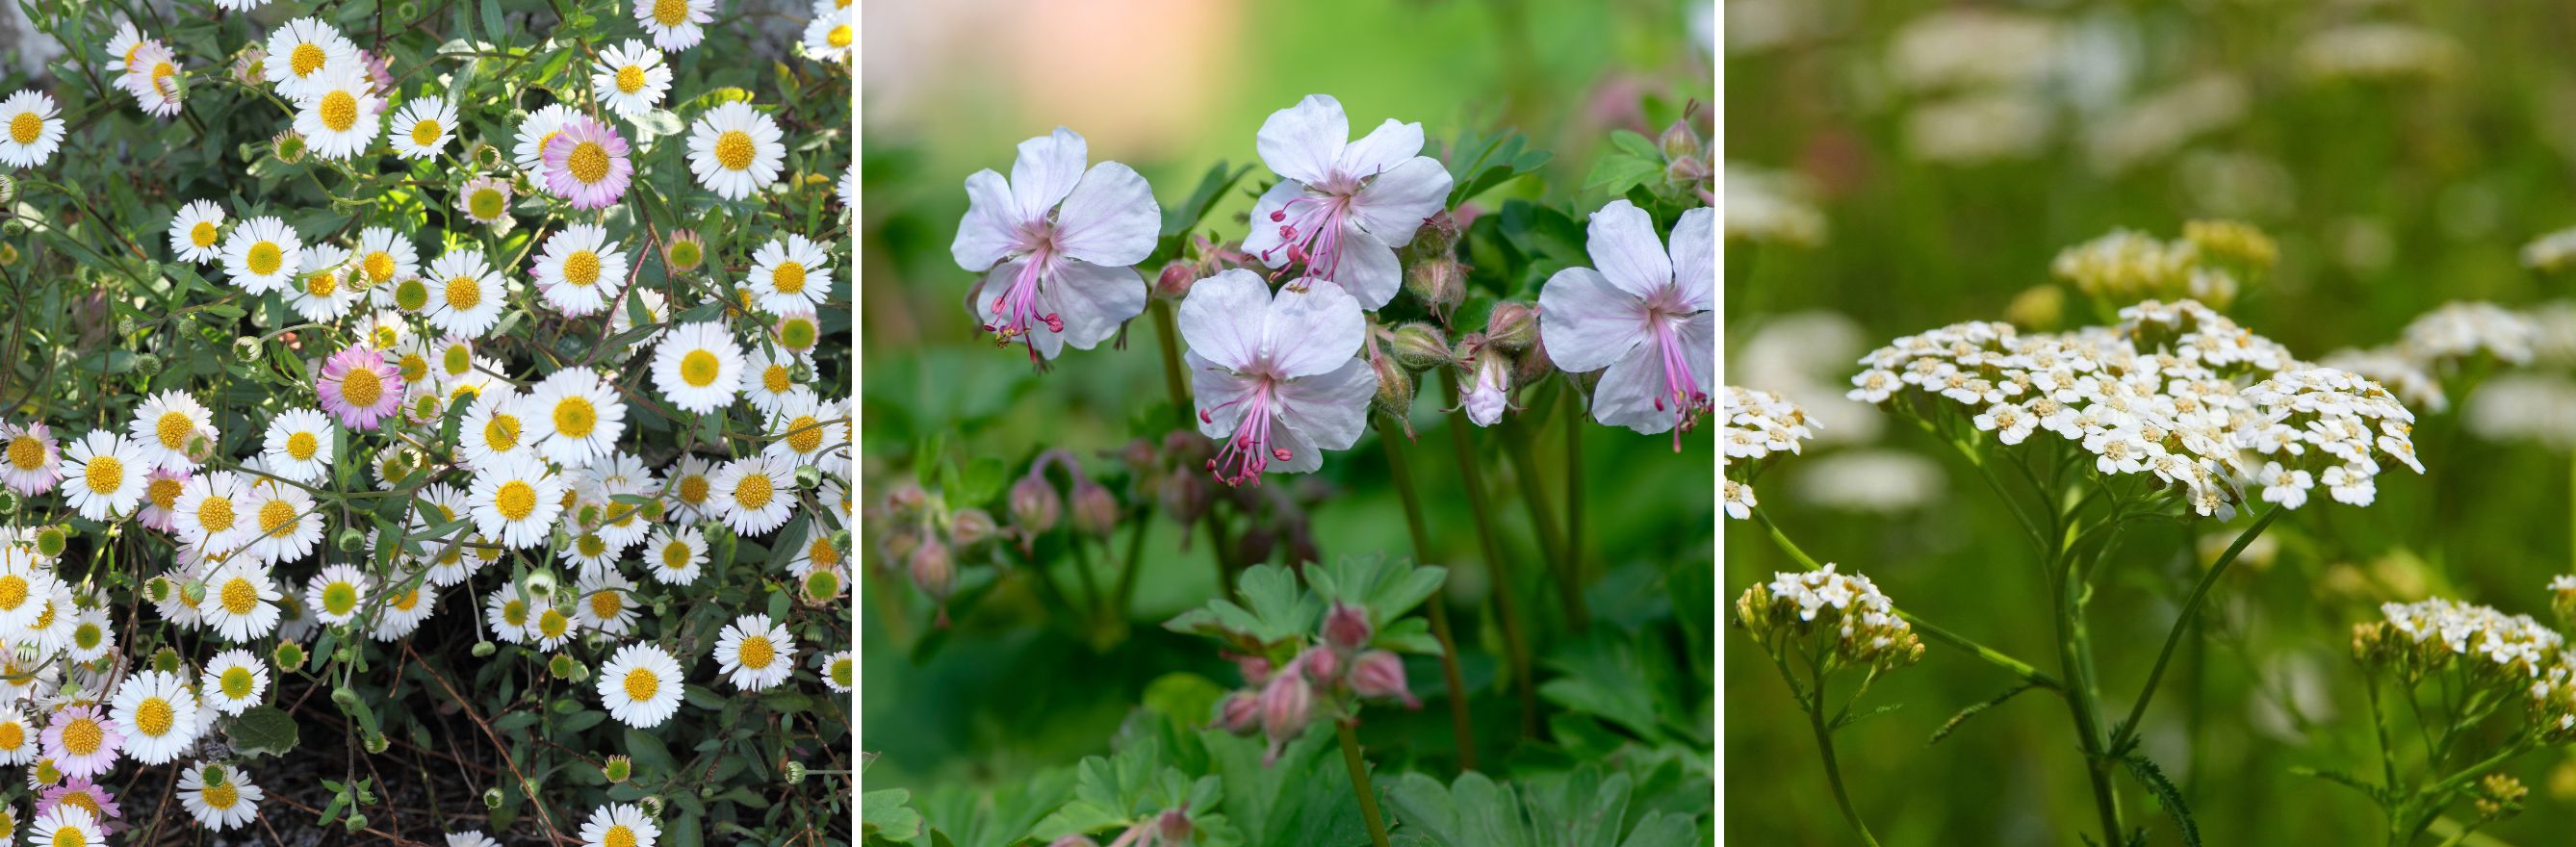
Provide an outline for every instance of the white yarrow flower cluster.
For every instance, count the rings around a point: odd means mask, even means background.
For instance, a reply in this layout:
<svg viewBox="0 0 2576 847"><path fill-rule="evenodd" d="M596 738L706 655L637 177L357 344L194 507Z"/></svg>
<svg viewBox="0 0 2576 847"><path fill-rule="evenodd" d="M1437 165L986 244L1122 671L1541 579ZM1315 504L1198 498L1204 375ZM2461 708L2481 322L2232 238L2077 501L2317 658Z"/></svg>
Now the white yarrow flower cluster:
<svg viewBox="0 0 2576 847"><path fill-rule="evenodd" d="M2441 664L2440 654L2483 661L2481 668L2495 670L2517 678L2531 679L2541 677L2545 667L2554 662L2565 643L2563 636L2525 615L2509 615L2487 606L2463 603L2443 598L2434 598L2414 603L2384 603L2381 608L2389 629L2413 645L2433 651L2428 666Z"/></svg>
<svg viewBox="0 0 2576 847"><path fill-rule="evenodd" d="M1736 602L1737 624L1745 628L1756 642L1772 650L1791 639L1820 634L1831 639L1832 657L1846 664L1885 667L1911 662L1922 654L1921 642L1867 575L1837 573L1835 564L1827 563L1820 570L1776 572L1771 582L1748 589Z"/></svg>
<svg viewBox="0 0 2576 847"><path fill-rule="evenodd" d="M1750 511L1757 503L1750 480L1764 460L1779 452L1799 453L1803 442L1813 437L1815 426L1799 406L1772 392L1729 386L1724 389L1722 435L1726 476L1724 483L1724 507L1730 519L1750 519Z"/></svg>

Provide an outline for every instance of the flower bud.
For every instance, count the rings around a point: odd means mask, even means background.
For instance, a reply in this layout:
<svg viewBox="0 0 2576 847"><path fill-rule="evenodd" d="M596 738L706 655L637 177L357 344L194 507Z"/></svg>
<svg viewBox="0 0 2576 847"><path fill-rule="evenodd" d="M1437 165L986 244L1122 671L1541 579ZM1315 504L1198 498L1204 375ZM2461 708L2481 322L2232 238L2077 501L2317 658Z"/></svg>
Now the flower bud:
<svg viewBox="0 0 2576 847"><path fill-rule="evenodd" d="M1008 495L1008 505L1014 527L1022 534L1023 548L1027 546L1029 538L1048 532L1057 524L1062 511L1061 498L1052 485L1039 474L1030 474L1014 484Z"/></svg>
<svg viewBox="0 0 2576 847"><path fill-rule="evenodd" d="M57 524L43 527L36 533L36 545L39 553L48 559L57 558L63 555L67 548L69 536L69 528L65 525Z"/></svg>
<svg viewBox="0 0 2576 847"><path fill-rule="evenodd" d="M488 789L483 793L482 800L487 809L499 809L506 798L502 789L496 786Z"/></svg>
<svg viewBox="0 0 2576 847"><path fill-rule="evenodd" d="M1449 314L1465 298L1465 266L1447 256L1437 256L1406 267L1404 274L1404 288L1445 323Z"/></svg>
<svg viewBox="0 0 2576 847"><path fill-rule="evenodd" d="M1163 811L1156 824L1159 839L1156 843L1166 845L1178 845L1186 842L1191 838L1194 828L1190 819L1184 811L1177 809Z"/></svg>
<svg viewBox="0 0 2576 847"><path fill-rule="evenodd" d="M839 597L845 584L839 570L832 566L818 566L808 573L800 583L803 600L809 605L822 606Z"/></svg>
<svg viewBox="0 0 2576 847"><path fill-rule="evenodd" d="M1460 377L1461 403L1470 421L1480 427L1489 427L1495 424L1509 406L1510 376L1498 352L1481 351L1470 358L1472 371Z"/></svg>
<svg viewBox="0 0 2576 847"><path fill-rule="evenodd" d="M1528 304L1516 301L1505 301L1496 304L1489 315L1485 334L1491 343L1505 352L1518 353L1528 350L1537 340L1538 332L1537 310Z"/></svg>
<svg viewBox="0 0 2576 847"><path fill-rule="evenodd" d="M1259 711L1263 729L1272 740L1283 742L1297 737L1303 733L1312 717L1313 699L1311 688L1300 673L1284 673L1274 676L1259 696Z"/></svg>
<svg viewBox="0 0 2576 847"><path fill-rule="evenodd" d="M353 834L367 829L369 819L363 813L351 812L345 822L345 830Z"/></svg>
<svg viewBox="0 0 2576 847"><path fill-rule="evenodd" d="M272 144L272 152L282 162L290 165L299 163L303 158L306 151L306 142L302 135L292 130L288 130L274 137Z"/></svg>
<svg viewBox="0 0 2576 847"><path fill-rule="evenodd" d="M1169 473L1156 487L1160 505L1177 522L1185 527L1192 525L1207 511L1213 500L1213 492L1201 474L1195 471L1196 465L1185 465Z"/></svg>
<svg viewBox="0 0 2576 847"><path fill-rule="evenodd" d="M494 642L487 640L480 640L471 649L471 655L477 658L490 658L497 650L497 646Z"/></svg>
<svg viewBox="0 0 2576 847"><path fill-rule="evenodd" d="M807 775L807 767L800 762L790 761L785 763L782 768L782 780L789 785L796 785L801 783Z"/></svg>
<svg viewBox="0 0 2576 847"><path fill-rule="evenodd" d="M351 688L345 686L335 687L331 695L332 702L345 713L353 712L360 706L362 701L357 693Z"/></svg>
<svg viewBox="0 0 2576 847"><path fill-rule="evenodd" d="M1151 291L1153 297L1177 301L1185 297L1194 284L1198 276L1197 272L1186 262L1174 261L1165 266L1156 278Z"/></svg>
<svg viewBox="0 0 2576 847"><path fill-rule="evenodd" d="M1318 647L1308 649L1303 655L1303 660L1297 663L1302 666L1307 676L1317 686L1329 689L1338 682L1338 678L1342 668L1342 660L1339 654L1330 649Z"/></svg>
<svg viewBox="0 0 2576 847"><path fill-rule="evenodd" d="M647 817L658 817L663 813L665 804L662 798L657 795L649 795L638 799L637 804L640 810L644 812Z"/></svg>
<svg viewBox="0 0 2576 847"><path fill-rule="evenodd" d="M1238 735L1250 734L1259 727L1260 714L1258 696L1248 691L1235 691L1227 694L1218 702L1216 720L1213 727Z"/></svg>
<svg viewBox="0 0 2576 847"><path fill-rule="evenodd" d="M1447 365L1453 361L1447 340L1439 328L1425 323L1416 322L1403 325L1395 330L1391 352L1398 365L1409 371L1421 371Z"/></svg>
<svg viewBox="0 0 2576 847"><path fill-rule="evenodd" d="M134 372L142 376L149 377L159 374L162 368L162 362L158 356L146 353L136 355L133 361Z"/></svg>
<svg viewBox="0 0 2576 847"><path fill-rule="evenodd" d="M278 644L274 649L271 657L274 663L281 672L292 672L303 667L309 658L302 646L290 640Z"/></svg>
<svg viewBox="0 0 2576 847"><path fill-rule="evenodd" d="M1466 224L1444 208L1424 220L1405 249L1408 257L1417 259L1453 256L1455 247Z"/></svg>
<svg viewBox="0 0 2576 847"><path fill-rule="evenodd" d="M371 754L383 754L389 747L389 740L380 732L369 732L363 740L363 747Z"/></svg>
<svg viewBox="0 0 2576 847"><path fill-rule="evenodd" d="M1120 507L1115 497L1104 487L1084 477L1078 477L1072 492L1071 514L1072 524L1077 531L1106 538L1110 537L1119 523Z"/></svg>
<svg viewBox="0 0 2576 847"><path fill-rule="evenodd" d="M1383 650L1371 650L1359 656L1352 674L1352 689L1364 699L1399 699L1410 709L1418 709L1422 703L1409 692L1402 660L1393 653Z"/></svg>
<svg viewBox="0 0 2576 847"><path fill-rule="evenodd" d="M901 527L885 534L878 544L887 570L903 566L923 541L922 535L910 527ZM962 548L965 542L959 541Z"/></svg>
<svg viewBox="0 0 2576 847"><path fill-rule="evenodd" d="M233 345L233 352L237 360L243 363L257 363L263 356L263 345L257 337L244 336L236 339Z"/></svg>
<svg viewBox="0 0 2576 847"><path fill-rule="evenodd" d="M1702 150L1703 145L1698 134L1690 125L1689 118L1677 119L1658 138L1658 147L1667 161L1676 161L1684 158L1697 156Z"/></svg>
<svg viewBox="0 0 2576 847"><path fill-rule="evenodd" d="M949 541L960 550L972 548L996 536L999 531L997 523L989 513L979 508L965 508L951 514L949 526Z"/></svg>
<svg viewBox="0 0 2576 847"><path fill-rule="evenodd" d="M1357 650L1365 646L1373 636L1373 628L1366 608L1345 603L1336 602L1323 621L1323 639L1334 648L1345 652Z"/></svg>
<svg viewBox="0 0 2576 847"><path fill-rule="evenodd" d="M344 553L355 553L363 549L366 543L366 536L357 529L352 528L343 530L338 536L336 542L338 549Z"/></svg>
<svg viewBox="0 0 2576 847"><path fill-rule="evenodd" d="M1257 655L1237 654L1230 654L1226 656L1237 665L1240 672L1249 686L1260 686L1266 683L1275 669L1274 665L1265 657Z"/></svg>
<svg viewBox="0 0 2576 847"><path fill-rule="evenodd" d="M17 184L15 178L0 174L0 204L7 204L14 203L17 193Z"/></svg>
<svg viewBox="0 0 2576 847"><path fill-rule="evenodd" d="M1412 373L1401 367L1392 356L1373 356L1367 360L1377 378L1377 388L1372 400L1373 408L1398 421L1407 421L1416 395L1415 379Z"/></svg>
<svg viewBox="0 0 2576 847"><path fill-rule="evenodd" d="M569 655L557 654L550 659L548 666L550 674L556 678L570 680L579 668L578 663L574 662Z"/></svg>
<svg viewBox="0 0 2576 847"><path fill-rule="evenodd" d="M899 518L917 512L927 503L927 493L918 485L911 482L904 482L894 487L887 495L886 507Z"/></svg>
<svg viewBox="0 0 2576 847"><path fill-rule="evenodd" d="M1688 185L1710 179L1715 174L1707 163L1696 157L1685 157L1671 162L1665 169L1666 180L1676 185Z"/></svg>
<svg viewBox="0 0 2576 847"><path fill-rule="evenodd" d="M632 762L630 756L620 754L608 757L602 768L602 774L607 781L613 784L621 784L627 781L632 775Z"/></svg>
<svg viewBox="0 0 2576 847"><path fill-rule="evenodd" d="M0 490L0 516L12 513L17 509L18 499L14 493Z"/></svg>
<svg viewBox="0 0 2576 847"><path fill-rule="evenodd" d="M945 545L933 540L923 544L913 552L907 563L907 570L915 586L936 601L944 602L954 590L956 573L953 558Z"/></svg>

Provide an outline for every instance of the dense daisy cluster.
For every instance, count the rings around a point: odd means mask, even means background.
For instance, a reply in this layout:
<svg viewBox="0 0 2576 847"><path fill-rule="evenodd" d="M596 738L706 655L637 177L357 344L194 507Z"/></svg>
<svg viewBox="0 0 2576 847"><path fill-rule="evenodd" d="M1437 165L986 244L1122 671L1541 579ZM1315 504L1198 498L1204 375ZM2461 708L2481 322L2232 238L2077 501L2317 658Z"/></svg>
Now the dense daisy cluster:
<svg viewBox="0 0 2576 847"><path fill-rule="evenodd" d="M1723 480L1723 506L1730 519L1750 519L1750 510L1758 504L1751 482L1767 460L1777 452L1798 453L1803 442L1813 437L1816 427L1807 417L1804 410L1779 395L1767 391L1726 386L1722 408Z"/></svg>
<svg viewBox="0 0 2576 847"><path fill-rule="evenodd" d="M251 727L320 685L379 753L386 741L348 670L420 656L466 709L500 713L571 704L464 698L495 678L461 656L502 657L525 678L578 682L584 704L637 731L707 718L734 695L851 690L851 659L811 633L845 631L854 424L845 363L824 340L826 317L847 309L847 208L827 212L835 177L846 208L852 184L839 112L706 84L682 58L715 19L713 0L641 0L630 21L513 16L513 25L604 29L595 53L567 42L553 70L586 84L530 87L509 99L474 53L392 59L366 17L263 17L235 56L191 59L131 21L90 62L149 117L215 121L218 109L275 121L276 140L248 152L264 168L305 168L339 216L294 206L285 192L181 193L165 206L167 291L138 292L202 315L213 352L97 388L98 407L51 407L44 395L0 420L0 484L15 496L0 547L0 632L11 646L0 762L28 766L36 844L91 844L130 824L103 783L124 764L173 767L180 804L207 829L239 829L264 814ZM67 132L51 95L24 91L0 105L0 160L22 169L47 165ZM800 51L825 66L807 84L846 86L854 12L844 0L817 0ZM658 802L601 807L577 833L589 845L650 845L682 819ZM572 795L515 798L511 816L572 836ZM170 343L154 325L118 331L137 346ZM685 826L705 825L694 797Z"/></svg>
<svg viewBox="0 0 2576 847"><path fill-rule="evenodd" d="M2106 475L2153 475L2157 488L2172 490L2202 516L2233 519L2249 486L2259 487L2262 501L2299 508L2319 484L2338 502L2366 506L2375 498L2377 473L2392 463L2423 471L2412 450L2412 414L2382 387L2347 372L2313 366L2194 300L2169 303L2150 301L2120 310L2121 324L2060 334L2022 334L2007 324L1971 322L1902 338L1865 356L1849 397L1923 415L1955 414L2008 447L2043 432L2083 449L2094 471Z"/></svg>
<svg viewBox="0 0 2576 847"><path fill-rule="evenodd" d="M1776 652L1807 644L1843 666L1884 669L1911 663L1922 656L1923 645L1889 600L1866 575L1836 573L1836 565L1828 562L1820 570L1777 572L1772 582L1749 587L1737 600L1735 621L1756 643Z"/></svg>

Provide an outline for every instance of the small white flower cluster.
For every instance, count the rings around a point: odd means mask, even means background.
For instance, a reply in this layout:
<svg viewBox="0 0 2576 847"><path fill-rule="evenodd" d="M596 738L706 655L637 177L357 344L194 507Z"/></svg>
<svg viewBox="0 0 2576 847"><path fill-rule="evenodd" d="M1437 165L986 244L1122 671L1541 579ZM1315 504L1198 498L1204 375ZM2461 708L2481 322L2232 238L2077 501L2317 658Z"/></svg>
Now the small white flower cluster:
<svg viewBox="0 0 2576 847"><path fill-rule="evenodd" d="M2495 376L2477 387L2465 401L2462 416L2469 431L2483 439L2499 442L2529 442L2560 450L2576 447L2576 382L2559 374L2517 372Z"/></svg>
<svg viewBox="0 0 2576 847"><path fill-rule="evenodd" d="M1737 602L1737 620L1757 643L1772 649L1794 637L1829 632L1834 637L1833 656L1848 664L1887 667L1916 660L1924 649L1908 623L1898 616L1892 603L1865 574L1840 574L1830 562L1820 570L1775 572L1774 581L1748 589Z"/></svg>
<svg viewBox="0 0 2576 847"><path fill-rule="evenodd" d="M1724 389L1722 435L1726 476L1724 483L1724 508L1730 519L1750 519L1750 509L1757 505L1750 478L1762 462L1777 452L1800 453L1801 443L1813 437L1814 430L1803 409L1772 392L1729 386Z"/></svg>
<svg viewBox="0 0 2576 847"><path fill-rule="evenodd" d="M2340 26L2314 33L2298 48L2297 62L2312 79L2393 80L2412 78L2437 79L2450 76L2462 62L2464 52L2454 39L2437 31L2414 25L2386 23L2365 23Z"/></svg>
<svg viewBox="0 0 2576 847"><path fill-rule="evenodd" d="M1826 221L1822 213L1807 198L1807 189L1794 175L1750 167L1740 163L1729 162L1724 165L1724 227L1726 240L1759 243L1779 243L1811 248L1825 241Z"/></svg>
<svg viewBox="0 0 2576 847"><path fill-rule="evenodd" d="M2532 362L2541 329L2531 317L2492 303L2477 301L2458 301L2445 304L2415 319L2402 332L2399 351L2419 362L2430 364L2470 358L2483 353L2515 366Z"/></svg>
<svg viewBox="0 0 2576 847"><path fill-rule="evenodd" d="M2576 265L2576 226L2545 234L2526 244L2520 254L2522 264L2529 269L2546 273L2560 271Z"/></svg>
<svg viewBox="0 0 2576 847"><path fill-rule="evenodd" d="M2429 370L2426 363L2392 346L2365 349L2349 348L2331 353L2321 360L2321 364L2360 375L2384 386L2406 404L2436 413L2446 411L2450 405L2441 380Z"/></svg>
<svg viewBox="0 0 2576 847"><path fill-rule="evenodd" d="M2195 301L2169 303L2150 301L2120 310L2122 325L2060 334L2020 334L2006 324L1971 322L1899 339L1860 360L1867 369L1853 378L1852 399L1882 404L1914 389L1961 405L1975 427L2012 446L2043 430L2084 448L2100 474L2151 474L2180 493L2200 515L2232 520L2242 499L2240 479L2263 484L2265 500L2293 509L2305 503L2305 491L2323 479L2340 502L2369 504L2382 456L2418 469L2408 434L2412 414L2376 384L2347 372L2315 367Z"/></svg>
<svg viewBox="0 0 2576 847"><path fill-rule="evenodd" d="M2437 598L2412 603L2384 603L2381 608L2386 620L2387 633L2404 638L2403 646L2419 648L2408 652L2414 664L2409 670L2422 671L2439 669L2453 657L2472 657L2485 663L2474 667L2525 680L2542 678L2544 670L2557 661L2565 638L2526 615L2509 615L2490 607Z"/></svg>

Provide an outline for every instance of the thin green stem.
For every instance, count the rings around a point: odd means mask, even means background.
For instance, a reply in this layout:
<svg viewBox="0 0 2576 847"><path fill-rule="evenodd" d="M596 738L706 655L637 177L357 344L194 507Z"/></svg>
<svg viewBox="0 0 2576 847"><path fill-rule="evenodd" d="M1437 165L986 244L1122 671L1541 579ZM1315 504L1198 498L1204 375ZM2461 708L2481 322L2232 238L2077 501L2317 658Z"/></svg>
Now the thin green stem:
<svg viewBox="0 0 2576 847"><path fill-rule="evenodd" d="M1515 592L1518 583L1494 529L1482 468L1477 462L1470 439L1474 429L1459 401L1457 385L1447 380L1441 380L1452 404L1449 429L1460 474L1480 545L1493 576L1492 585L1521 704L1521 735L1536 734L1537 709L1528 643Z"/></svg>
<svg viewBox="0 0 2576 847"><path fill-rule="evenodd" d="M2111 747L2117 751L2137 737L2138 726L2154 696L2169 661L2211 589L2250 543L2277 518L2282 510L2277 506L2267 510L2238 537L2192 588L2167 636L2146 680L2127 717L2119 726Z"/></svg>
<svg viewBox="0 0 2576 847"><path fill-rule="evenodd" d="M1349 719L1342 719L1334 722L1346 766L1374 847L1391 847L1387 829L1368 775L1368 769Z"/></svg>
<svg viewBox="0 0 2576 847"><path fill-rule="evenodd" d="M1911 625L1917 632L1967 652L1980 659L2015 674L2031 684L2052 690L2062 690L2063 686L2056 678L2027 663L1925 620L1901 608L1897 614ZM1805 570L1820 570L1822 566L1787 537L1765 512L1758 508L1753 510L1754 518L1763 524L1772 540Z"/></svg>
<svg viewBox="0 0 2576 847"><path fill-rule="evenodd" d="M1584 531L1584 467L1582 447L1585 423L1581 396L1569 378L1559 392L1564 401L1564 419L1566 464L1566 554L1578 571L1585 565L1587 548Z"/></svg>
<svg viewBox="0 0 2576 847"><path fill-rule="evenodd" d="M1441 662L1461 770L1476 770L1476 754L1469 709L1445 598L1437 593L1426 604L1434 635L1442 648ZM1403 504L1417 564L1429 564L1432 556L1426 524L1401 426L1389 427L1381 420L1378 436L1386 455L1390 473Z"/></svg>
<svg viewBox="0 0 2576 847"><path fill-rule="evenodd" d="M1527 419L1516 419L1503 423L1502 430L1524 503L1535 527L1550 570L1556 581L1561 603L1569 625L1576 632L1587 630L1590 622L1588 610L1582 595L1583 589L1578 564L1571 555L1555 521L1538 469Z"/></svg>
<svg viewBox="0 0 2576 847"><path fill-rule="evenodd" d="M1158 331L1159 348L1168 396L1174 407L1175 423L1182 428L1191 428L1192 403L1179 349L1179 334L1171 300L1153 299L1149 309ZM1203 516L1218 573L1220 589L1227 595L1233 596L1238 568L1234 560L1235 553L1221 517L1212 501Z"/></svg>
<svg viewBox="0 0 2576 847"><path fill-rule="evenodd" d="M1127 617L1139 567L1144 540L1152 523L1152 511L1148 509L1139 513L1135 518L1120 576L1114 590L1113 611L1116 619L1123 625Z"/></svg>
<svg viewBox="0 0 2576 847"><path fill-rule="evenodd" d="M1877 847L1878 843L1858 814L1841 776L1831 738L1832 730L1824 717L1823 698L1825 682L1821 668L1813 668L1815 675L1812 698L1801 698L1823 762L1826 776L1840 810L1846 821L1860 837L1861 842L1869 847Z"/></svg>

